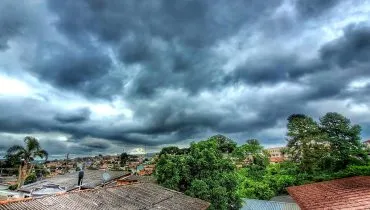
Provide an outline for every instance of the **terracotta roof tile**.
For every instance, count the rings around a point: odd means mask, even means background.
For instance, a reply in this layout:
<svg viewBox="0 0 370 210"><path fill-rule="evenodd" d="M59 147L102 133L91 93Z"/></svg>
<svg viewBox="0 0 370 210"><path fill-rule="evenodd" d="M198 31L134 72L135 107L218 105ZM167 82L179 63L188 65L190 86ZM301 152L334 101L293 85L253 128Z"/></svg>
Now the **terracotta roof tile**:
<svg viewBox="0 0 370 210"><path fill-rule="evenodd" d="M291 187L287 188L289 193L297 202L301 209L308 209L312 210L319 209L370 209L370 176L360 176L356 177L352 177L334 180L298 186Z"/></svg>

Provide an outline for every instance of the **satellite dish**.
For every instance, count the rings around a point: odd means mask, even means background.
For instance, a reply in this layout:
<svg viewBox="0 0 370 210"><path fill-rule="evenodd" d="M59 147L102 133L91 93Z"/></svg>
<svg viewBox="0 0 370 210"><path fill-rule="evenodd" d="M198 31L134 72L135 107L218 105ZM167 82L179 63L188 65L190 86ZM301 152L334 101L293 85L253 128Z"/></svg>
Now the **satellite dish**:
<svg viewBox="0 0 370 210"><path fill-rule="evenodd" d="M108 172L104 172L102 176L104 181L105 182L109 181L111 176L110 175Z"/></svg>

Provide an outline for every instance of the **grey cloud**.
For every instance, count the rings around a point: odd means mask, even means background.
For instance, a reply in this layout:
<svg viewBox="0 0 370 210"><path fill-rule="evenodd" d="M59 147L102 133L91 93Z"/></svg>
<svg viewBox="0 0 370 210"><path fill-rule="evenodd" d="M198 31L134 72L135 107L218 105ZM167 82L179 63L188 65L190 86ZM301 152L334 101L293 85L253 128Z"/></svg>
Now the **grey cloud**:
<svg viewBox="0 0 370 210"><path fill-rule="evenodd" d="M23 31L24 28L27 24L27 12L26 14L23 7L24 3L25 2L21 1L20 0L19 4L15 4L14 2L6 0L0 4L0 50L4 50L8 48L8 41L14 37L15 36L20 35Z"/></svg>
<svg viewBox="0 0 370 210"><path fill-rule="evenodd" d="M296 7L300 15L302 15L303 18L311 17L317 17L323 13L327 12L341 1L342 0L323 0L325 1L319 0L297 0L296 3Z"/></svg>
<svg viewBox="0 0 370 210"><path fill-rule="evenodd" d="M26 55L34 55L19 60L23 69L10 75L23 81L29 74L41 83L50 85L58 94L71 93L92 104L122 102L133 112L133 118L122 116L104 116L98 120L94 118L93 110L84 109L68 110L61 100L59 106L54 105L54 96L43 90L37 90L44 100L39 100L28 98L0 96L0 103L0 132L36 134L53 131L61 132L71 136L68 141L62 142L52 139L45 140L45 147L53 153L62 154L69 151L77 153L92 153L100 151L111 151L121 144L160 146L164 144L178 144L185 140L201 138L218 133L230 135L241 142L250 137L262 138L264 143L271 144L285 138L268 135L269 129L284 127L286 117L294 113L314 113L307 104L327 99L345 100L349 98L355 101L366 103L370 100L366 95L370 89L346 90L349 83L362 77L369 77L369 27L364 24L348 26L341 37L328 43L324 43L317 52L312 53L314 42L303 43L304 47L296 49L296 42L302 42L301 38L312 32L312 28L325 26L323 21L341 3L336 1L295 1L296 16L286 11L275 13L284 1L269 0L233 1L220 0L192 1L139 1L135 0L119 1L47 1L48 12L44 21L48 23L42 34L58 34L54 39L21 33L23 29L31 30L40 19L32 16L31 7L22 7L28 22L14 11L0 14L0 23L10 24L15 27L12 31L0 31L0 47L12 47L7 43L26 37L32 47ZM288 88L273 95L247 95L248 89L271 91L282 83L298 86L304 90L298 94ZM240 53L224 57L215 50L219 45L230 41L240 43ZM223 69L224 64L244 56L246 61L227 71ZM226 95L221 92L235 87L235 98L231 92ZM319 56L305 59L306 51ZM0 65L0 73L10 71ZM5 8L1 2L0 10ZM242 86L246 90L237 90ZM364 134L368 134L366 125ZM313 37L320 38L321 34Z"/></svg>
<svg viewBox="0 0 370 210"><path fill-rule="evenodd" d="M274 8L280 5L281 1L253 1L249 2L243 1L228 2L220 0L216 1L158 1L154 2L140 1L111 1L107 2L83 1L76 3L72 1L49 1L49 8L60 17L56 24L58 29L79 45L86 45L86 37L95 36L106 44L110 45L124 64L140 64L141 69L132 80L133 85L128 91L130 96L138 96L149 97L164 88L183 88L192 93L197 93L203 89L219 87L222 83L222 71L216 67L218 62L213 56L209 48L217 42L236 33L248 23L253 24L259 14L267 14ZM77 21L70 13L81 14ZM114 90L109 93L113 94L120 94L119 89Z"/></svg>
<svg viewBox="0 0 370 210"><path fill-rule="evenodd" d="M88 120L89 120L91 112L88 108L83 108L75 110L73 112L61 113L56 114L54 118L58 121L62 123L77 123L84 122Z"/></svg>
<svg viewBox="0 0 370 210"><path fill-rule="evenodd" d="M355 65L359 63L365 63L370 66L369 60L370 54L370 25L364 24L349 25L344 31L344 36L324 46L321 50L321 55L323 60L329 62L334 65L337 65L341 68L346 68Z"/></svg>

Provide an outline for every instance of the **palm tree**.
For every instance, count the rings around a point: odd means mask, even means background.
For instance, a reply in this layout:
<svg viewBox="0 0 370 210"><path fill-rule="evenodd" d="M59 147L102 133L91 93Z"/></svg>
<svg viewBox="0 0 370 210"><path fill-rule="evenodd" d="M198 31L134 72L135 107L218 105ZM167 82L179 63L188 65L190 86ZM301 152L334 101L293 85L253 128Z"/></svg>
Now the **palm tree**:
<svg viewBox="0 0 370 210"><path fill-rule="evenodd" d="M15 145L11 147L7 150L7 156L11 157L12 156L21 159L21 164L19 168L18 183L18 187L21 187L23 185L24 181L27 176L32 170L33 165L32 167L31 161L33 161L35 157L45 158L45 162L46 161L48 157L48 153L40 147L40 145L37 139L33 137L29 136L24 137L25 147L19 145Z"/></svg>

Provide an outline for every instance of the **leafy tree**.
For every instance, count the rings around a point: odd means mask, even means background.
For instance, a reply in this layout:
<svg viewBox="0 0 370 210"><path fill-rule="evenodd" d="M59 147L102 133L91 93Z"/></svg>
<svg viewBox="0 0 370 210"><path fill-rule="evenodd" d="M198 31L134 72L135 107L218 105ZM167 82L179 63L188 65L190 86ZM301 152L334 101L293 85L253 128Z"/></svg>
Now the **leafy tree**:
<svg viewBox="0 0 370 210"><path fill-rule="evenodd" d="M239 161L243 161L246 159L250 159L250 163L249 166L251 165L255 165L260 166L264 169L269 163L269 158L268 160L269 155L264 149L257 139L250 139L245 142L247 143L240 146L235 149L232 155L237 158L238 158Z"/></svg>
<svg viewBox="0 0 370 210"><path fill-rule="evenodd" d="M26 178L24 182L25 185L33 183L37 181L37 178L35 173L30 173L32 174L29 174Z"/></svg>
<svg viewBox="0 0 370 210"><path fill-rule="evenodd" d="M241 201L236 191L238 186L238 181L235 168L230 159L224 157L222 152L229 151L229 146L224 147L225 141L210 137L210 139L196 143L192 143L187 153L185 154L162 154L157 163L155 174L158 183L166 187L184 192L188 195L200 198L211 202L211 206L210 209L240 209ZM219 143L224 144L222 147Z"/></svg>
<svg viewBox="0 0 370 210"><path fill-rule="evenodd" d="M334 162L334 169L338 170L346 168L350 163L356 162L359 164L364 164L367 159L367 155L363 145L362 145L360 141L360 137L361 127L358 125L352 125L349 119L337 113L329 112L320 119L320 127L322 131L326 134L325 139L330 145L330 160Z"/></svg>
<svg viewBox="0 0 370 210"><path fill-rule="evenodd" d="M125 166L127 162L129 159L129 155L125 152L123 152L120 156L120 164L121 166Z"/></svg>
<svg viewBox="0 0 370 210"><path fill-rule="evenodd" d="M322 140L325 138L318 125L312 118L301 114L294 114L289 117L287 126L288 130L287 137L287 151L292 161L296 162L300 164L300 168L304 171L313 171L317 167L317 163L328 150L326 143Z"/></svg>
<svg viewBox="0 0 370 210"><path fill-rule="evenodd" d="M209 138L209 140L214 141L215 141L218 146L218 149L223 153L231 153L235 150L237 146L236 142L235 142L229 138L225 136L219 134L214 136L213 136Z"/></svg>
<svg viewBox="0 0 370 210"><path fill-rule="evenodd" d="M20 167L19 174L19 178L18 185L19 187L23 185L25 177L29 176L28 175L32 170L32 166L31 161L33 161L35 157L45 158L45 160L47 160L48 154L45 150L42 149L37 139L33 137L29 136L28 136L24 138L25 147L19 145L15 145L11 147L7 150L7 154L6 157L8 158L10 157L15 158L20 161L21 160L23 160Z"/></svg>
<svg viewBox="0 0 370 210"><path fill-rule="evenodd" d="M165 154L176 155L184 154L183 153L183 151L179 148L175 146L168 146L170 147L166 147L162 148L161 153L160 151L159 156L161 156Z"/></svg>

